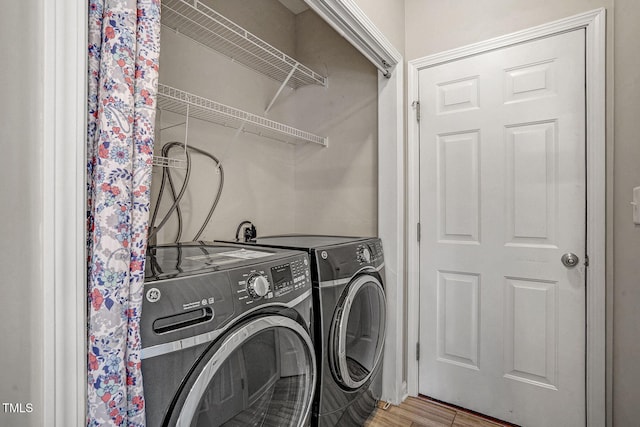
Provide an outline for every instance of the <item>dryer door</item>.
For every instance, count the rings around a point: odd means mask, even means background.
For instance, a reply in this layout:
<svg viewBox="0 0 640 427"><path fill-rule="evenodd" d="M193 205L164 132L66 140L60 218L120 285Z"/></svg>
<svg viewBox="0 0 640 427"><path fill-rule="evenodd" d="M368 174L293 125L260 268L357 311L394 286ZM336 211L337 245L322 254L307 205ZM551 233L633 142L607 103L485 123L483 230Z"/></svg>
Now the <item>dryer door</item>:
<svg viewBox="0 0 640 427"><path fill-rule="evenodd" d="M316 361L310 336L300 324L288 317L276 315L267 315L241 323L208 349L187 377L173 401L163 425L196 427L237 426L255 425L268 426L302 426L309 416L316 380Z"/></svg>
<svg viewBox="0 0 640 427"><path fill-rule="evenodd" d="M329 356L332 370L335 378L343 387L350 389L357 389L367 382L380 363L385 336L386 324L386 300L384 290L379 280L374 276L366 274L357 277L346 287L340 299L334 315L332 325Z"/></svg>

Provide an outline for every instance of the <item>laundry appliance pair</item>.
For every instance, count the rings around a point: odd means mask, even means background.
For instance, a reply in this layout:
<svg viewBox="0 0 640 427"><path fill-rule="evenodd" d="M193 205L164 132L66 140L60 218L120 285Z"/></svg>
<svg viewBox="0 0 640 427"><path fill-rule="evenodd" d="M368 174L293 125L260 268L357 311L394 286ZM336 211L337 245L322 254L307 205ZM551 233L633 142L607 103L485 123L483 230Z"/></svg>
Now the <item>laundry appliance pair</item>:
<svg viewBox="0 0 640 427"><path fill-rule="evenodd" d="M323 426L361 426L371 413L380 397L382 356L386 325L386 301L384 285L384 256L380 239L336 236L302 235L285 235L281 236L258 237L249 243L258 248L301 250L310 256L314 311L313 322L313 335L318 366L318 381L313 408L312 425Z"/></svg>
<svg viewBox="0 0 640 427"><path fill-rule="evenodd" d="M381 242L377 239L321 236L274 236L255 239L251 246L226 243L195 243L151 247L148 252L141 329L143 349L142 362L148 426L304 426L362 425L380 397L382 354L385 333L386 305L384 286L384 261Z"/></svg>

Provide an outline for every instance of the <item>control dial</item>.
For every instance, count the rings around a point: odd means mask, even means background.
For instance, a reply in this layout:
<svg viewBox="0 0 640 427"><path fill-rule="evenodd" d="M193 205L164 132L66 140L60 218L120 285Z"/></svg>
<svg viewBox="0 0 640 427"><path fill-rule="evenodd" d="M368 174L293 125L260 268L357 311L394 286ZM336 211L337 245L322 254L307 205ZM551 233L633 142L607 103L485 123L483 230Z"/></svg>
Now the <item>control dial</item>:
<svg viewBox="0 0 640 427"><path fill-rule="evenodd" d="M263 297L269 293L270 289L270 285L268 279L262 274L254 274L247 280L247 284L246 288L249 295L250 295L254 298L259 298Z"/></svg>
<svg viewBox="0 0 640 427"><path fill-rule="evenodd" d="M357 258L359 262L362 262L367 263L371 262L371 254L370 250L366 247L359 247L357 253Z"/></svg>

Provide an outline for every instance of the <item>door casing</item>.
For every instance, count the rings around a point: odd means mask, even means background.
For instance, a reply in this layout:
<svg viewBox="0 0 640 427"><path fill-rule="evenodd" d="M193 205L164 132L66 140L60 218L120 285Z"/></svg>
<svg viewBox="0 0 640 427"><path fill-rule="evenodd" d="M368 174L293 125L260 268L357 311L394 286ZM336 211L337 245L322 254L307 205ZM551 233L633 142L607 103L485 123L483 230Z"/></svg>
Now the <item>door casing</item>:
<svg viewBox="0 0 640 427"><path fill-rule="evenodd" d="M586 247L589 260L586 289L586 417L588 426L606 426L606 344L605 297L606 285L605 264L606 160L605 133L606 129L605 104L605 26L606 10L601 8L564 19L452 50L413 60L408 62L408 85L407 168L407 314L408 318L407 343L407 386L409 395L418 395L418 373L417 344L419 340L419 243L416 237L419 219L419 124L417 120L417 110L412 102L418 99L418 76L421 69L497 49L573 30L584 28L586 33L586 89L587 225L587 242Z"/></svg>

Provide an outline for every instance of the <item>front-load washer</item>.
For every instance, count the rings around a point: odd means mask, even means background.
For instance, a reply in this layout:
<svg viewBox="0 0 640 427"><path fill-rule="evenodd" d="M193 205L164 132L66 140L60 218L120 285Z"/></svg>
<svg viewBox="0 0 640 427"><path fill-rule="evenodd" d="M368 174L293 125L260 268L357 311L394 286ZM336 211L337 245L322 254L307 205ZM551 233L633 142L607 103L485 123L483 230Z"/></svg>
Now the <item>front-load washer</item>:
<svg viewBox="0 0 640 427"><path fill-rule="evenodd" d="M311 258L311 274L313 281L314 305L314 338L319 370L319 379L313 413L312 424L322 426L348 425L361 426L373 410L381 394L381 367L386 325L386 301L384 287L384 258L381 240L376 238L307 235L261 236L250 243L262 247L305 250Z"/></svg>
<svg viewBox="0 0 640 427"><path fill-rule="evenodd" d="M301 426L309 423L317 375L316 360L310 330L312 299L308 256L305 252L253 247L246 248L233 245L195 243L155 246L148 249L141 320L142 368L148 426Z"/></svg>

